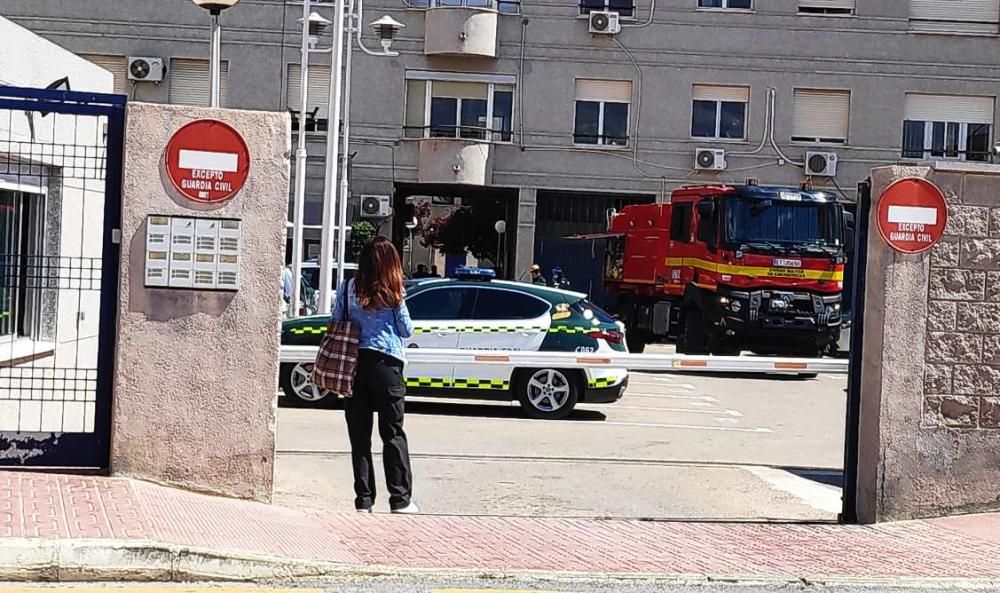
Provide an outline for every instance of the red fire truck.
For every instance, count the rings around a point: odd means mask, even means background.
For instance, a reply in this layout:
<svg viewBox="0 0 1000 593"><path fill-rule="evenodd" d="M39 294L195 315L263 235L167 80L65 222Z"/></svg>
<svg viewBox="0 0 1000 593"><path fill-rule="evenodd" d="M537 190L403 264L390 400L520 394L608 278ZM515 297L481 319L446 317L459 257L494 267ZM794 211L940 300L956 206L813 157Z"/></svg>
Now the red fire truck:
<svg viewBox="0 0 1000 593"><path fill-rule="evenodd" d="M683 187L672 192L671 203L629 206L611 217L608 232L599 237L605 241L604 285L617 298L616 315L625 323L630 350L641 352L646 344L668 337L676 337L678 352L693 354L737 354L744 349L767 355L818 356L838 340L842 321L841 300L846 258L843 208L834 195L826 192L748 185L718 185Z"/></svg>

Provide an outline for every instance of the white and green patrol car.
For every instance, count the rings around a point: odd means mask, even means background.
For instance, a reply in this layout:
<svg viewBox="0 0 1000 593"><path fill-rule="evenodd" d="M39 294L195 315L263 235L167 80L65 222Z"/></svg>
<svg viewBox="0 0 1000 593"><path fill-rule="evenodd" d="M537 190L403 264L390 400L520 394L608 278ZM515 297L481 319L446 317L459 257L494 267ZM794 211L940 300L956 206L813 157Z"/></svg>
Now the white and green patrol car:
<svg viewBox="0 0 1000 593"><path fill-rule="evenodd" d="M610 315L586 300L587 295L543 286L494 280L490 272L471 269L461 273L458 279L429 279L408 283L406 303L415 327L414 335L405 341L406 348L475 349L503 351L624 352L624 329ZM536 368L517 366L408 363L404 372L409 395L484 400L517 400L528 415L536 418L557 419L567 416L578 403L613 403L622 397L627 381L627 371L618 369L580 369ZM284 364L281 369L281 384L286 396L301 404L320 404L329 396L310 384L311 364ZM282 345L317 345L326 329L328 318L315 316L284 321L282 333Z"/></svg>

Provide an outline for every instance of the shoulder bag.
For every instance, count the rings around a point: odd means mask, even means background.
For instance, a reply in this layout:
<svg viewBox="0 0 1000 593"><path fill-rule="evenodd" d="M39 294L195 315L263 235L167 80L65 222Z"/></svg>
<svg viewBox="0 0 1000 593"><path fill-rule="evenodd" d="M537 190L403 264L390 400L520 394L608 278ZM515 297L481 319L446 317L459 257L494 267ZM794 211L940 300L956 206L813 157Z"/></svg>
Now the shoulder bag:
<svg viewBox="0 0 1000 593"><path fill-rule="evenodd" d="M351 397L357 363L360 327L349 319L350 282L345 282L343 288L344 311L342 320L331 321L321 342L312 373L312 383L318 387L340 396Z"/></svg>

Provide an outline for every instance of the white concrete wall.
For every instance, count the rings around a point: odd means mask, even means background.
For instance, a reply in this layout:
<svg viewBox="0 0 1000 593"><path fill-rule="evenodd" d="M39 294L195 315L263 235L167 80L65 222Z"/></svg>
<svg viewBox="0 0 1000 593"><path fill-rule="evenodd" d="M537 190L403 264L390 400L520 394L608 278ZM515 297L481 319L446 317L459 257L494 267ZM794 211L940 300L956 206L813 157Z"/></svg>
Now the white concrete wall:
<svg viewBox="0 0 1000 593"><path fill-rule="evenodd" d="M65 258L101 258L102 252L104 193L103 167L105 155L104 118L55 114L0 111L0 186L48 198L45 235L50 238L44 255L58 255L65 266L72 261L79 266L82 260ZM19 344L17 348L0 343L0 360L54 349L54 356L30 364L44 369L37 373L47 379L44 368L96 368L100 297L96 284L92 287L88 271L81 280L64 271L58 291L43 291L47 298L57 298L54 310L43 311L42 325L52 330L29 345ZM4 40L0 57L0 85L41 88L67 76L71 90L112 93L114 75L63 48L6 19L0 18L0 39ZM58 386L50 380L26 393L16 389L17 383L0 379L0 430L43 431L55 430L84 431L92 429L94 392L81 395L83 401L62 402L63 394L43 392ZM17 156L21 164L15 167L9 164L8 156ZM52 401L24 401L30 397Z"/></svg>

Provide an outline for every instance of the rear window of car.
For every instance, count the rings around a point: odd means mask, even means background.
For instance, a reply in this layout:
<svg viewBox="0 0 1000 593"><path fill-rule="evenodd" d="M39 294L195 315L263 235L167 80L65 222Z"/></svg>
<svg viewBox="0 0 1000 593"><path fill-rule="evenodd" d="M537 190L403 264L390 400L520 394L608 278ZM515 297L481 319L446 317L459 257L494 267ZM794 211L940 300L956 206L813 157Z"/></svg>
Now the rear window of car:
<svg viewBox="0 0 1000 593"><path fill-rule="evenodd" d="M570 305L570 309L577 314L583 315L586 310L592 311L595 318L602 323L616 323L617 320L610 314L593 303L586 299L582 299Z"/></svg>

